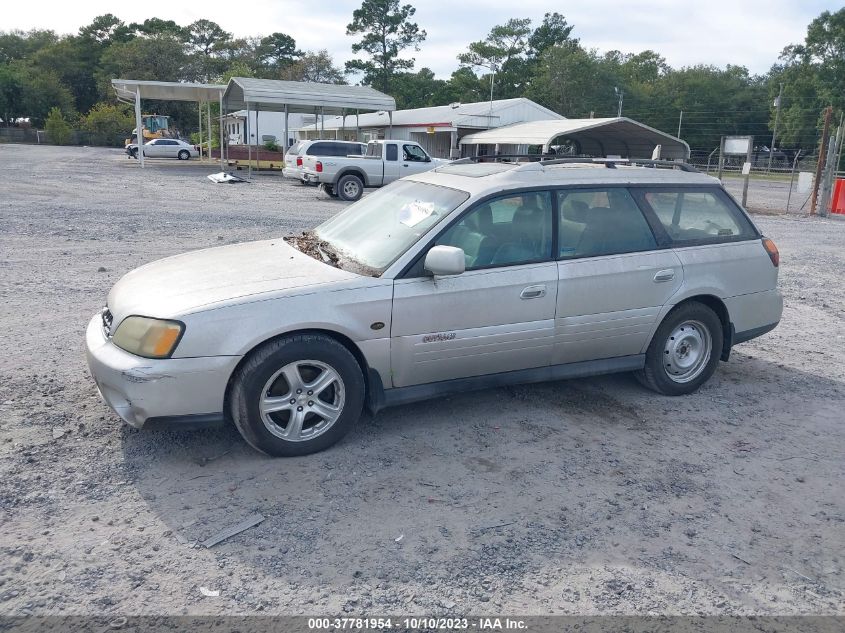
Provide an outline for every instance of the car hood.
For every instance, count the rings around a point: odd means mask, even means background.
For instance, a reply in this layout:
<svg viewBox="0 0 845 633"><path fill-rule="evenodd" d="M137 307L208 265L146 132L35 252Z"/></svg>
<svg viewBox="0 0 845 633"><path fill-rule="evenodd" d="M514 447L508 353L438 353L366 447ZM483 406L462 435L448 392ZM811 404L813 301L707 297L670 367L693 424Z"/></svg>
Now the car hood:
<svg viewBox="0 0 845 633"><path fill-rule="evenodd" d="M255 295L305 289L357 278L360 276L323 263L289 246L282 238L270 240L243 243L185 253L153 262L129 272L117 282L108 295L108 306L116 324L130 314L165 318L175 318L198 309Z"/></svg>

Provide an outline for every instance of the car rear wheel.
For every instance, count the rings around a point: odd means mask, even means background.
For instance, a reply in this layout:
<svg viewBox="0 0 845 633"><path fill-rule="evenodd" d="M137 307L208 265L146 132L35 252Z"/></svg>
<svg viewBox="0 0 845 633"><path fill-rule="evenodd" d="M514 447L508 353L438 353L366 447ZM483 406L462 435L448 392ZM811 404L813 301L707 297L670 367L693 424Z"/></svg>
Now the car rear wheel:
<svg viewBox="0 0 845 633"><path fill-rule="evenodd" d="M256 449L272 456L298 456L316 452L327 448L342 438L360 416L364 400L364 379L359 365L348 349L333 339L321 334L287 336L261 346L238 371L234 377L230 395L230 412L237 428L246 441Z"/></svg>
<svg viewBox="0 0 845 633"><path fill-rule="evenodd" d="M363 182L358 176L351 174L340 177L337 183L335 190L340 198L345 201L356 201L362 197L364 186Z"/></svg>
<svg viewBox="0 0 845 633"><path fill-rule="evenodd" d="M692 302L680 305L669 313L659 327L647 350L645 367L636 374L641 383L657 392L667 395L682 395L694 392L712 376L719 362L723 341L723 331L720 319L712 309L702 303Z"/></svg>
<svg viewBox="0 0 845 633"><path fill-rule="evenodd" d="M180 150L178 153L178 159L181 160L188 160L190 157L190 152L187 150Z"/></svg>

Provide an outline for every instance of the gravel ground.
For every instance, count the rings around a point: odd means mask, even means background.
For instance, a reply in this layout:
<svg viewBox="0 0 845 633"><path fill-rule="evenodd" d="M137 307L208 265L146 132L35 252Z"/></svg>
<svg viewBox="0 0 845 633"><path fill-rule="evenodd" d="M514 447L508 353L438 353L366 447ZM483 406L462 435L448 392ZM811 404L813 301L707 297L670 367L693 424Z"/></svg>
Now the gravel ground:
<svg viewBox="0 0 845 633"><path fill-rule="evenodd" d="M780 245L786 307L782 324L772 334L740 346L706 386L690 397L666 398L646 391L625 375L477 392L389 410L363 420L338 446L314 456L273 461L250 450L231 428L210 432L137 431L124 426L98 398L83 358L83 329L119 276L144 262L193 248L286 234L312 226L343 206L314 191L266 175L253 184L215 185L204 179L211 167L159 162L143 172L117 150L0 145L0 325L4 350L0 363L0 614L398 614L402 613L625 614L845 614L845 496L843 492L845 336L844 221L761 215L755 220ZM264 522L212 548L197 547L196 542L256 511ZM220 592L216 598L203 595L201 587Z"/></svg>

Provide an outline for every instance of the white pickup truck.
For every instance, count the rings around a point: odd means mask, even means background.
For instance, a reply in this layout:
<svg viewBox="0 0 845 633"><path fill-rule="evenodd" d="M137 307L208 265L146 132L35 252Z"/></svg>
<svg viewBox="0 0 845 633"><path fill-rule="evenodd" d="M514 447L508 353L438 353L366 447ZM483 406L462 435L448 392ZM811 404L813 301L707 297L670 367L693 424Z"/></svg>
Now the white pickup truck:
<svg viewBox="0 0 845 633"><path fill-rule="evenodd" d="M411 141L379 140L368 143L366 155L339 157L303 156L302 181L316 184L321 184L327 193L347 201L355 201L361 197L365 187L380 187L405 176L430 170L451 161L430 157L420 145Z"/></svg>

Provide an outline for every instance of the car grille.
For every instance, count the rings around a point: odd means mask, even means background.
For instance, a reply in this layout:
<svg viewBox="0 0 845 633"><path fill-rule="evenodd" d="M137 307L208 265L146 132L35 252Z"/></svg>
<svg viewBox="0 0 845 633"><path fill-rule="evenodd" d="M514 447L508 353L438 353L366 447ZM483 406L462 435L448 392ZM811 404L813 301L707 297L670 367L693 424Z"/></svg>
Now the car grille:
<svg viewBox="0 0 845 633"><path fill-rule="evenodd" d="M113 320L113 316L108 307L105 307L101 313L102 322L103 326L103 331L107 337L111 337L111 329Z"/></svg>

